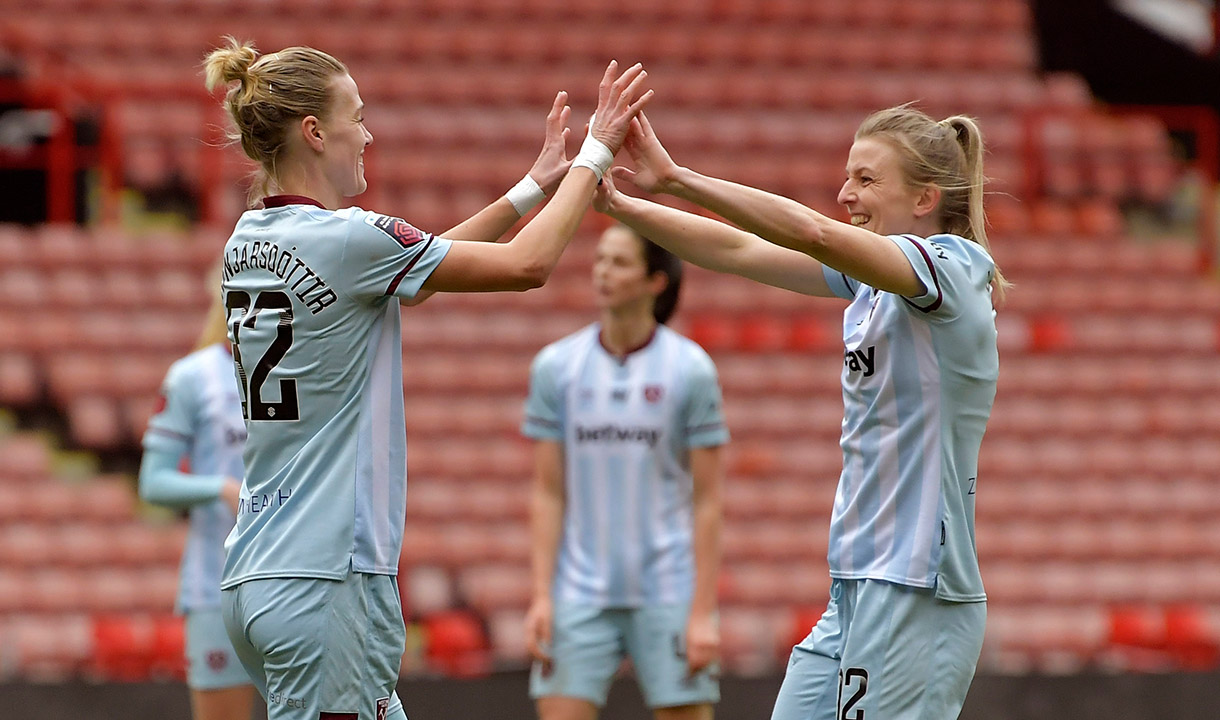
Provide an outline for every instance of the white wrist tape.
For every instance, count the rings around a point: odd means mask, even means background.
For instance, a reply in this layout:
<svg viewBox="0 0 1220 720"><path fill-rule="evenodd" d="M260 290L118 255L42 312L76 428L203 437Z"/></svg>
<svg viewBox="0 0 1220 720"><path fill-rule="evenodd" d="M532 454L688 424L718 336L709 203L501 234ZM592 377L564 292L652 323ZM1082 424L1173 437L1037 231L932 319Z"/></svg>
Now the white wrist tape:
<svg viewBox="0 0 1220 720"><path fill-rule="evenodd" d="M615 156L607 146L595 138L590 133L585 139L577 156L573 161L571 168L584 167L591 169L595 174L599 182L610 167Z"/></svg>
<svg viewBox="0 0 1220 720"><path fill-rule="evenodd" d="M545 193L533 178L528 173L514 186L505 195L520 216L524 216L534 207L545 199Z"/></svg>

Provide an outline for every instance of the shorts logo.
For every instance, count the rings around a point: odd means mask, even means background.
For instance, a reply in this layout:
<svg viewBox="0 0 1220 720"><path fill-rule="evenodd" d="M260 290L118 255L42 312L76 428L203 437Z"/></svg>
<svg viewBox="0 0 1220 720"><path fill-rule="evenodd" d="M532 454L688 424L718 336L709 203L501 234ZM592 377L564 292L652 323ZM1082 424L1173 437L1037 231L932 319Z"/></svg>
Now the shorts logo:
<svg viewBox="0 0 1220 720"><path fill-rule="evenodd" d="M644 396L646 401L650 403L656 403L662 399L664 392L663 387L659 385L649 385L644 387Z"/></svg>
<svg viewBox="0 0 1220 720"><path fill-rule="evenodd" d="M427 235L423 233L402 219L378 214L372 214L366 218L366 222L385 233L405 248L427 239Z"/></svg>
<svg viewBox="0 0 1220 720"><path fill-rule="evenodd" d="M206 653L206 661L208 666L212 671L217 672L224 670L228 664L228 658L226 653L222 650L213 650Z"/></svg>
<svg viewBox="0 0 1220 720"><path fill-rule="evenodd" d="M388 711L389 697L377 699L376 704L376 720L386 720Z"/></svg>

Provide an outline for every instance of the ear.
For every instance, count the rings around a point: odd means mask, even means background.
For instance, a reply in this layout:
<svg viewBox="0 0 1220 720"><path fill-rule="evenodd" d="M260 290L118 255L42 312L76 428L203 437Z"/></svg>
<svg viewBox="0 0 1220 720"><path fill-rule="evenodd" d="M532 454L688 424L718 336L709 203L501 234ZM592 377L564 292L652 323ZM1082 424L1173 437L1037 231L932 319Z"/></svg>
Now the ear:
<svg viewBox="0 0 1220 720"><path fill-rule="evenodd" d="M932 184L927 184L922 187L917 197L914 212L916 218L922 218L936 211L939 206L942 196L942 192L940 188Z"/></svg>
<svg viewBox="0 0 1220 720"><path fill-rule="evenodd" d="M310 115L303 118L300 123L300 129L302 138L308 147L315 151L321 153L324 149L324 141L319 121L316 116Z"/></svg>
<svg viewBox="0 0 1220 720"><path fill-rule="evenodd" d="M668 275L664 272L659 270L650 275L648 282L649 286L649 290L654 297L660 295L667 287L669 283Z"/></svg>

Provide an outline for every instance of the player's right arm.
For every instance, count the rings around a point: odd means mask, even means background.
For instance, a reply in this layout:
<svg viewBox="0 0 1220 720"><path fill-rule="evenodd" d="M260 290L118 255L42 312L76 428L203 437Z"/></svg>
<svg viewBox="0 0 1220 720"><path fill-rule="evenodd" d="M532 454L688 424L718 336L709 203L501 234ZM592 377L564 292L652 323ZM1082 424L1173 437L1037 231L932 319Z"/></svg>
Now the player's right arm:
<svg viewBox="0 0 1220 720"><path fill-rule="evenodd" d="M565 506L565 497L563 477L563 445L557 440L540 440L535 443L535 476L531 502L531 558L532 598L526 619L526 637L527 647L532 657L546 665L550 660L553 620L552 590Z"/></svg>
<svg viewBox="0 0 1220 720"><path fill-rule="evenodd" d="M202 475L181 472L178 467L182 455L158 450L144 450L139 471L139 493L142 501L178 509L222 499L230 509L236 511L240 490L240 480L222 475Z"/></svg>
<svg viewBox="0 0 1220 720"><path fill-rule="evenodd" d="M641 111L652 95L651 91L643 92L643 86L647 76L638 63L615 78L617 63L612 61L607 68L599 88L598 106L588 134L600 148L587 141L549 203L509 243L454 242L445 257L432 272L421 288L426 291L469 292L530 289L544 284L577 228L598 181L626 137L630 121Z"/></svg>
<svg viewBox="0 0 1220 720"><path fill-rule="evenodd" d="M707 209L765 242L808 256L812 261L831 268L879 290L910 296L924 295L924 287L902 251L892 241L867 229L833 219L787 197L696 172L674 162L656 136L647 118L641 114L624 144L637 167L636 171L615 167L615 176L625 179L648 191L668 194ZM834 296L823 276L821 292L812 294Z"/></svg>
<svg viewBox="0 0 1220 720"><path fill-rule="evenodd" d="M535 474L531 494L531 577L532 597L525 624L526 643L531 656L549 668L553 622L553 587L566 504L563 443L566 411L565 394L559 376L566 364L561 346L551 345L541 351L531 363L528 395L525 402L522 433L535 442Z"/></svg>
<svg viewBox="0 0 1220 720"><path fill-rule="evenodd" d="M223 475L207 475L186 473L179 470L180 459L187 454L198 431L199 416L191 380L183 364L175 364L167 375L160 392L159 409L150 420L143 441L144 450L138 477L139 496L146 502L179 509L223 498L235 511L241 483L237 480Z"/></svg>
<svg viewBox="0 0 1220 720"><path fill-rule="evenodd" d="M699 266L719 272L739 275L761 283L811 296L827 297L834 296L825 280L822 264L805 254L770 243L755 235L743 231L726 223L647 200L626 195L618 190L611 174L606 175L594 199L595 209L627 225L640 234L685 260Z"/></svg>

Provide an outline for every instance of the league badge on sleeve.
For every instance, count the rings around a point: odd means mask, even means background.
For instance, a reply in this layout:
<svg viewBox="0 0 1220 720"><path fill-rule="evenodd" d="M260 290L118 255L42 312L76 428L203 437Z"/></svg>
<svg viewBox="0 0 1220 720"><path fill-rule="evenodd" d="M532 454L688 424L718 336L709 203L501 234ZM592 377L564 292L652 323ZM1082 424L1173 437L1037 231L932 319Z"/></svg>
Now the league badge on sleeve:
<svg viewBox="0 0 1220 720"><path fill-rule="evenodd" d="M365 218L365 222L381 231L393 239L406 249L417 243L428 239L429 235L421 231L400 218L373 213L369 213Z"/></svg>

